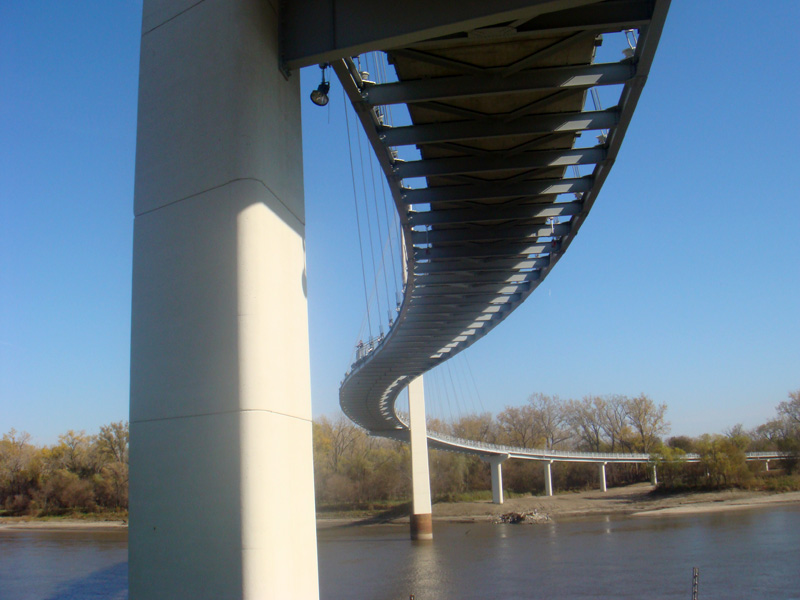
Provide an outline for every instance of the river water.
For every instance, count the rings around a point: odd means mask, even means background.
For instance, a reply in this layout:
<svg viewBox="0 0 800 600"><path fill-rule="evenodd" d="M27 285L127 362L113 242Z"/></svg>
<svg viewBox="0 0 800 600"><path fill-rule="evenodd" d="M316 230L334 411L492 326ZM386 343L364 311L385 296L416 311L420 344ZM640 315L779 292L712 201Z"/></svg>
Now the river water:
<svg viewBox="0 0 800 600"><path fill-rule="evenodd" d="M535 525L494 525L487 523L435 523L435 543L410 543L406 526L389 525L324 529L318 532L321 598L328 600L343 599L407 600L412 593L417 600L600 598L690 599L692 567L700 567L700 599L800 599L800 506L785 507L678 516L585 519ZM53 532L0 530L0 600L46 600L121 599L127 598L127 540L125 532Z"/></svg>

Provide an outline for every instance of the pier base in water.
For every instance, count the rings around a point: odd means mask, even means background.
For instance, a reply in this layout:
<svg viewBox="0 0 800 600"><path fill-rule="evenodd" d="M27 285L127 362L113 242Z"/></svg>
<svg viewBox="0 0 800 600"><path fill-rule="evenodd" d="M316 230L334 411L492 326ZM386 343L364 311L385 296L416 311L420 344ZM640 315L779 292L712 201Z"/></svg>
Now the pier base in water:
<svg viewBox="0 0 800 600"><path fill-rule="evenodd" d="M432 523L432 516L429 512L428 514L412 514L410 520L410 531L412 540L433 540Z"/></svg>

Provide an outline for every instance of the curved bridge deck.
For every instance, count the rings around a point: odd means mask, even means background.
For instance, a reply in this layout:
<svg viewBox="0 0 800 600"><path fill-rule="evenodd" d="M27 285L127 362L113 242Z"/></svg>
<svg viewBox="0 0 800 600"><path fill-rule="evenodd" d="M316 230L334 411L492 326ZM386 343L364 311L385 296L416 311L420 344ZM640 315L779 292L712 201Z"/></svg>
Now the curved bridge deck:
<svg viewBox="0 0 800 600"><path fill-rule="evenodd" d="M340 403L346 415L373 434L395 437L408 428L395 412L395 399L408 382L473 344L500 323L536 289L565 252L583 224L616 157L651 66L668 7L668 0L616 0L590 3L550 3L551 10L523 22L509 22L385 51L397 72L398 82L380 84L364 81L349 58L332 64L350 99L388 181L403 229L407 269L404 296L395 322L380 344L353 365L340 388ZM615 63L595 64L596 48L602 33L639 30L636 53ZM605 110L584 110L591 87L606 85L622 86L618 104ZM385 107L405 103L413 123L397 128L385 124ZM399 161L396 147L417 146L420 160ZM590 175L575 178L567 169L574 165L594 165ZM586 138L600 134L600 144L581 147L577 139L586 132ZM426 186L413 188L405 183L412 178L424 178ZM432 435L431 444L445 443Z"/></svg>

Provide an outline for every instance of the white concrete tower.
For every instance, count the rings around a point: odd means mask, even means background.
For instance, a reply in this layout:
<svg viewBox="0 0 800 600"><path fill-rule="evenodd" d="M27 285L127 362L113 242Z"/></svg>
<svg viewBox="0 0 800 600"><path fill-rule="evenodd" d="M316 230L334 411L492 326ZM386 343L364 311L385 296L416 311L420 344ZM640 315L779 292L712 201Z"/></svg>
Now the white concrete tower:
<svg viewBox="0 0 800 600"><path fill-rule="evenodd" d="M131 600L317 598L318 594L314 508L307 311L304 259L304 214L299 75L285 79L278 69L278 2L266 0L144 0L141 53L135 196L131 379L131 457L129 567Z"/></svg>
<svg viewBox="0 0 800 600"><path fill-rule="evenodd" d="M432 524L432 509L430 487L429 465L423 377L419 376L408 385L409 405L410 437L412 472L412 513L410 517L410 528L411 538L417 540L429 540L433 539Z"/></svg>
<svg viewBox="0 0 800 600"><path fill-rule="evenodd" d="M545 493L546 496L553 496L552 473L551 466L553 462L552 460L545 460L544 463L544 471Z"/></svg>
<svg viewBox="0 0 800 600"><path fill-rule="evenodd" d="M490 456L487 460L490 464L491 472L492 498L494 504L504 504L504 499L502 473L502 463L509 458L508 454Z"/></svg>

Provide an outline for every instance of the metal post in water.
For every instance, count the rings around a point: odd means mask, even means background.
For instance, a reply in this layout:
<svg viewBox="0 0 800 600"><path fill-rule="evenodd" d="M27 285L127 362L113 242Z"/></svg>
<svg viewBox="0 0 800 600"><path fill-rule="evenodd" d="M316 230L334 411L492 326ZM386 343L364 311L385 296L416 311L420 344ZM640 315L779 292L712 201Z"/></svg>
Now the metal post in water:
<svg viewBox="0 0 800 600"><path fill-rule="evenodd" d="M692 600L698 600L699 575L699 568L693 566L692 594Z"/></svg>

